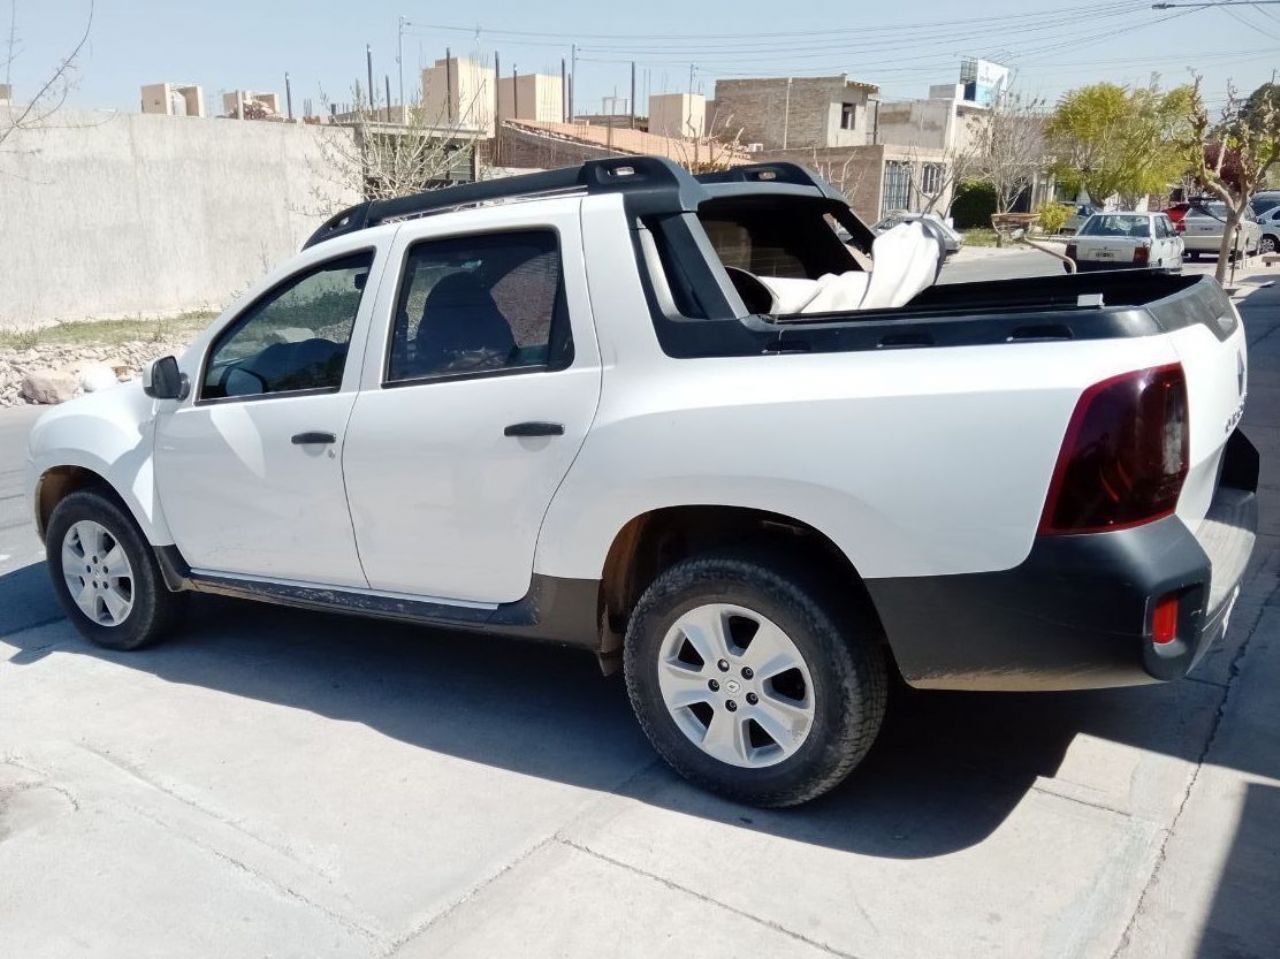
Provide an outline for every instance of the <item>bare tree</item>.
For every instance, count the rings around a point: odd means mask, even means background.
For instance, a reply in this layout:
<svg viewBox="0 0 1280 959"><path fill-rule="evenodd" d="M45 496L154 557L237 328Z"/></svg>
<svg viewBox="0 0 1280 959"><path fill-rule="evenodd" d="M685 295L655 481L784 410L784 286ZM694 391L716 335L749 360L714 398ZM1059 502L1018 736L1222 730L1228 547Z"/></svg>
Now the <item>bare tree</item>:
<svg viewBox="0 0 1280 959"><path fill-rule="evenodd" d="M1226 103L1218 120L1211 121L1200 92L1201 78L1195 77L1190 108L1190 133L1186 143L1193 174L1199 185L1225 204L1226 216L1215 275L1220 283L1224 281L1242 219L1254 192L1266 181L1267 175L1280 158L1280 87L1266 83L1245 100L1241 100L1234 85L1228 86Z"/></svg>
<svg viewBox="0 0 1280 959"><path fill-rule="evenodd" d="M973 132L974 154L972 173L975 178L990 185L995 193L997 214L1009 212L1023 191L1032 184L1045 165L1046 151L1044 134L1045 114L1043 100L1026 97L1015 91L1005 91L976 122Z"/></svg>
<svg viewBox="0 0 1280 959"><path fill-rule="evenodd" d="M88 40L94 18L94 2L90 0L85 26L78 40L71 49L56 65L30 98L19 104L11 98L0 112L0 149L8 142L16 142L18 133L40 127L63 107L76 82L76 63ZM18 0L11 0L9 27L1 63L5 84L12 90L14 64L19 57L20 40L18 30Z"/></svg>
<svg viewBox="0 0 1280 959"><path fill-rule="evenodd" d="M913 190L922 200L921 213L935 213L943 217L947 216L955 199L955 186L974 175L977 164L977 146L970 138L956 143L934 156L925 156L915 147L908 148L907 157L910 185ZM932 168L933 173L927 174L927 168Z"/></svg>
<svg viewBox="0 0 1280 959"><path fill-rule="evenodd" d="M482 129L466 124L462 118L472 117L475 102L463 106L456 121L443 116L429 117L420 102L409 103L392 114L392 108L373 106L359 83L354 84L352 110L338 115L335 123L349 131L320 139L322 175L347 196L351 191L370 199L383 199L410 195L444 185L461 164L472 162ZM320 188L312 193L321 208L316 213L333 213L334 197ZM477 91L476 100L484 90Z"/></svg>
<svg viewBox="0 0 1280 959"><path fill-rule="evenodd" d="M847 152L845 156L839 159L835 156L819 158L817 147L813 147L810 168L823 177L843 195L852 207L856 208L859 200L859 194L871 165L866 162L857 162L866 159L853 152Z"/></svg>
<svg viewBox="0 0 1280 959"><path fill-rule="evenodd" d="M742 129L733 127L731 114L724 122L720 122L718 113L714 113L708 128L711 132L706 134L694 129L690 122L686 137L668 138L671 145L672 159L694 174L725 169L744 160L746 155L741 145Z"/></svg>

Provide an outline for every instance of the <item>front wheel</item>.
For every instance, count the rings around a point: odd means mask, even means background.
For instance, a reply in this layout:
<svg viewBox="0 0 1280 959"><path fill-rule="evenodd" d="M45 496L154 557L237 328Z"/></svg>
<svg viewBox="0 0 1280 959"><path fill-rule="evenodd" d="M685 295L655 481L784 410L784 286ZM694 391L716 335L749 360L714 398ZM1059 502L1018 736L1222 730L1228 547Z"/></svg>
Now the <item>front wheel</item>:
<svg viewBox="0 0 1280 959"><path fill-rule="evenodd" d="M46 534L47 560L56 593L69 618L86 638L100 646L118 650L135 650L159 638L174 625L182 608L184 594L170 592L163 581L155 557L133 520L113 498L93 488L72 493L59 502L51 515Z"/></svg>
<svg viewBox="0 0 1280 959"><path fill-rule="evenodd" d="M1259 242L1258 248L1258 252L1262 254L1271 254L1276 252L1277 246L1276 237L1268 235L1263 237Z"/></svg>
<svg viewBox="0 0 1280 959"><path fill-rule="evenodd" d="M867 753L882 723L886 700L887 666L875 632L850 605L786 567L744 556L724 555L688 559L669 568L646 590L632 615L625 641L624 667L629 696L640 723L655 748L675 770L693 782L734 800L761 806L789 806L812 799L839 784Z"/></svg>

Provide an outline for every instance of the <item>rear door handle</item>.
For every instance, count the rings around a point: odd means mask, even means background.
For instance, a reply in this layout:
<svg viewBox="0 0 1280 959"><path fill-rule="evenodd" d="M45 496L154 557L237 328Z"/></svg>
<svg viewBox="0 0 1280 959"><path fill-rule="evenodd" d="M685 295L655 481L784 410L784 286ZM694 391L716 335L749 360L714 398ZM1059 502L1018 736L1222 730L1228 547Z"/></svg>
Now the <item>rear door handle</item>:
<svg viewBox="0 0 1280 959"><path fill-rule="evenodd" d="M563 435L565 431L563 424L531 421L508 425L504 430L504 435L510 437L530 437Z"/></svg>
<svg viewBox="0 0 1280 959"><path fill-rule="evenodd" d="M336 442L336 435L330 432L316 431L311 431L293 435L291 441L295 445L318 444L331 444Z"/></svg>

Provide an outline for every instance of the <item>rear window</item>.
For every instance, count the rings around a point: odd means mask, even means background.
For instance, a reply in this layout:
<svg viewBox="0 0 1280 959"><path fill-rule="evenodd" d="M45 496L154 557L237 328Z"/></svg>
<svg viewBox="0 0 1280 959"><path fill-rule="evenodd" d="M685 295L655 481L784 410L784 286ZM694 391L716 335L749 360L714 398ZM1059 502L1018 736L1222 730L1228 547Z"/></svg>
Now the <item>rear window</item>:
<svg viewBox="0 0 1280 959"><path fill-rule="evenodd" d="M1082 236L1142 238L1150 237L1150 217L1140 215L1098 214L1090 218L1079 232Z"/></svg>
<svg viewBox="0 0 1280 959"><path fill-rule="evenodd" d="M1255 216L1259 216L1264 213L1280 205L1280 196L1274 195L1260 195L1253 198L1250 202L1250 206Z"/></svg>
<svg viewBox="0 0 1280 959"><path fill-rule="evenodd" d="M849 251L829 222L824 205L799 202L792 198L753 198L749 200L713 201L702 205L698 217L723 266L737 268L758 276L815 279L827 273L839 273L859 269Z"/></svg>
<svg viewBox="0 0 1280 959"><path fill-rule="evenodd" d="M1221 202L1211 202L1193 205L1188 211L1186 215L1189 217L1208 217L1221 220L1225 220L1227 216L1227 212L1225 204Z"/></svg>

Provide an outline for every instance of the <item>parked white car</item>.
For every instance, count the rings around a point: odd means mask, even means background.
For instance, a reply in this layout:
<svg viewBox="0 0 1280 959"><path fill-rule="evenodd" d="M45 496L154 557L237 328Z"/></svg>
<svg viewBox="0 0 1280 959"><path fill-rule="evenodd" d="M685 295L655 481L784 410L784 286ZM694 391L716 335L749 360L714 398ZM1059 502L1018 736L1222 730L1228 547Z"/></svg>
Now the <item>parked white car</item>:
<svg viewBox="0 0 1280 959"><path fill-rule="evenodd" d="M1181 678L1224 632L1254 540L1258 454L1237 428L1246 397L1246 339L1239 315L1213 278L1138 272L937 285L939 239L917 223L874 237L833 187L793 164L761 164L695 177L664 159L629 157L360 205L333 217L305 247L227 309L181 356L155 360L141 381L85 396L46 412L31 431L26 488L57 596L85 637L111 649L138 649L174 628L190 591L548 641L592 652L608 672L622 666L633 710L656 750L688 779L740 801L772 806L803 802L838 784L869 750L883 719L890 670L917 687L974 690L1052 690L1139 684ZM838 238L832 219L848 231L858 255Z"/></svg>
<svg viewBox="0 0 1280 959"><path fill-rule="evenodd" d="M1218 255L1225 226L1227 214L1225 204L1218 201L1193 204L1183 217L1178 227L1183 236L1186 252L1190 259L1198 260L1202 254ZM1251 209L1247 207L1238 228L1238 237L1233 243L1233 249L1246 256L1255 255L1259 250L1263 232Z"/></svg>
<svg viewBox="0 0 1280 959"><path fill-rule="evenodd" d="M1079 271L1116 269L1151 268L1181 273L1184 249L1183 240L1165 213L1130 212L1095 213L1083 224L1066 248L1066 256L1075 261Z"/></svg>
<svg viewBox="0 0 1280 959"><path fill-rule="evenodd" d="M1258 253L1274 253L1280 250L1280 204L1269 208L1261 214L1256 216L1261 234L1258 246Z"/></svg>

